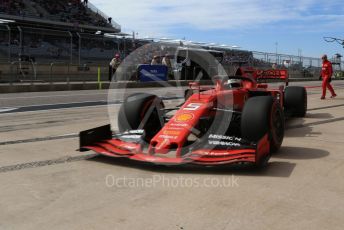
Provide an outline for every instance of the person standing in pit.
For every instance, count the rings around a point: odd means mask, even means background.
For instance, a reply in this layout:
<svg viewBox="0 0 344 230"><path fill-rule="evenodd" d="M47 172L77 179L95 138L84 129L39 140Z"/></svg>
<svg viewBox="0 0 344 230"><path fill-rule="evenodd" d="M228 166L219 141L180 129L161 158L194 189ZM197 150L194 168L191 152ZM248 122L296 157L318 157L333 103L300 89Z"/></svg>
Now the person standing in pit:
<svg viewBox="0 0 344 230"><path fill-rule="evenodd" d="M115 74L117 69L121 63L120 56L119 54L116 54L114 58L111 61L109 65L109 81L111 82L112 79L114 74ZM115 81L117 80L115 79L114 79Z"/></svg>
<svg viewBox="0 0 344 230"><path fill-rule="evenodd" d="M160 65L160 60L158 55L154 55L152 61L151 60L151 65Z"/></svg>
<svg viewBox="0 0 344 230"><path fill-rule="evenodd" d="M168 79L172 79L173 78L172 65L170 58L169 53L166 53L163 59L162 60L162 65L165 65L168 69L168 74L167 72Z"/></svg>
<svg viewBox="0 0 344 230"><path fill-rule="evenodd" d="M323 61L321 74L322 80L322 93L321 100L324 100L326 97L326 89L328 88L331 93L331 98L333 98L337 96L330 82L331 82L331 79L333 72L332 64L328 59L326 54L322 56L322 63Z"/></svg>

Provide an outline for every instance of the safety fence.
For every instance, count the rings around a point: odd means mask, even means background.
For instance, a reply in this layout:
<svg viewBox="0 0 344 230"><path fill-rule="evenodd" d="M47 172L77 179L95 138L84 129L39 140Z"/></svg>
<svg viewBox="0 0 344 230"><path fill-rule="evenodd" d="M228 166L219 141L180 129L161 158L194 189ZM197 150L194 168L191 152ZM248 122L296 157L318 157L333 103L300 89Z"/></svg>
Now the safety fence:
<svg viewBox="0 0 344 230"><path fill-rule="evenodd" d="M0 63L0 83L5 84L20 84L24 83L37 84L47 83L51 84L58 83L85 82L95 82L99 81L104 82L108 82L111 74L108 64L82 64L84 65L71 64L67 62L53 62L45 64L39 64L31 60L29 61L15 61L8 63ZM200 79L205 80L210 79L210 75L213 76L219 74L223 74L234 75L239 65L222 65L220 70L214 66L210 66L206 69L197 66L185 67L182 71L178 71L175 69L169 72L168 79L175 80L193 80ZM117 71L116 80L121 81L139 81L138 65L121 65ZM320 68L316 69L313 72L309 71L289 69L290 78L317 78L320 74ZM221 70L225 72L220 72Z"/></svg>
<svg viewBox="0 0 344 230"><path fill-rule="evenodd" d="M132 51L141 46L152 41L135 40L122 37L108 37L101 34L91 34L40 28L22 27L19 26L14 28L4 24L0 24L0 82L4 82L14 84L20 82L29 82L33 83L40 82L75 82L97 81L99 77L103 82L109 79L109 64L110 60L116 53L120 54L122 61ZM321 59L317 58L282 54L253 51L235 50L222 50L226 53L222 64L228 74L234 74L237 67L243 64L247 64L259 68L271 68L275 65L276 68L284 68L288 69L291 77L318 77L321 69ZM136 53L141 57L132 57L134 65L124 68L128 71L122 75L122 80L137 80L136 72L138 63L150 63L153 53L160 53L162 55L167 52L158 46L153 46L149 49L143 49ZM200 72L199 67L192 67L180 73L179 79L189 80L196 79ZM344 64L339 57L332 60L335 72L335 76L343 76L342 67ZM210 69L204 72L212 73L217 71Z"/></svg>
<svg viewBox="0 0 344 230"><path fill-rule="evenodd" d="M85 64L104 64L117 53L121 54L122 59L133 50L143 44L150 41L144 42L123 37L118 36L108 37L101 34L92 34L76 32L18 26L12 29L8 25L0 24L0 62L12 62L21 59L32 60L39 63L64 62L80 65ZM251 65L262 66L270 66L274 63L278 65L293 69L314 68L320 68L322 59L318 58L291 55L252 51L228 50L226 52L232 53L229 58L231 62L232 58L236 62L240 62L249 61ZM336 70L341 70L341 67L344 63L340 59L333 61L338 64L334 66ZM251 55L247 56L248 52Z"/></svg>
<svg viewBox="0 0 344 230"><path fill-rule="evenodd" d="M296 68L301 69L299 68L317 67L321 67L321 63L322 63L320 58L307 57L301 56L282 54L281 54L262 52L252 51L254 59L258 62L269 64L276 64L280 66L284 66L288 68ZM344 62L341 63L344 64Z"/></svg>

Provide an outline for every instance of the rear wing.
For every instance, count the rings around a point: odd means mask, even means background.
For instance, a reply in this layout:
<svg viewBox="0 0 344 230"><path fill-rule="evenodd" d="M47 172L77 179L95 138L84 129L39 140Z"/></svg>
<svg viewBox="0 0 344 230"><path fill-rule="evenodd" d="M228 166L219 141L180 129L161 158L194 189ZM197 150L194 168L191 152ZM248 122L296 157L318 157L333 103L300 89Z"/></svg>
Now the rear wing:
<svg viewBox="0 0 344 230"><path fill-rule="evenodd" d="M272 80L281 80L286 82L286 85L288 85L289 81L289 75L288 70L284 69L269 69L265 70L255 69L252 67L242 67L237 70L236 75L253 78L257 81Z"/></svg>
<svg viewBox="0 0 344 230"><path fill-rule="evenodd" d="M256 70L254 75L257 81L262 80L282 80L286 82L286 85L288 85L289 81L289 77L288 70L284 69L269 69L267 70Z"/></svg>

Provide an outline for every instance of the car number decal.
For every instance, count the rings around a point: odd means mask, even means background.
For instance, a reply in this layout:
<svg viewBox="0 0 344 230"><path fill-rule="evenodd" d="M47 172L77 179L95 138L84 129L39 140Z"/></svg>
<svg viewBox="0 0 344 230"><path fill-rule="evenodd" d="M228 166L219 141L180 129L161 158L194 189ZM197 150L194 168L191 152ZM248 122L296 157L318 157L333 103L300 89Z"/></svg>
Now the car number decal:
<svg viewBox="0 0 344 230"><path fill-rule="evenodd" d="M194 111L198 110L202 105L203 104L195 103L191 103L187 105L183 110Z"/></svg>

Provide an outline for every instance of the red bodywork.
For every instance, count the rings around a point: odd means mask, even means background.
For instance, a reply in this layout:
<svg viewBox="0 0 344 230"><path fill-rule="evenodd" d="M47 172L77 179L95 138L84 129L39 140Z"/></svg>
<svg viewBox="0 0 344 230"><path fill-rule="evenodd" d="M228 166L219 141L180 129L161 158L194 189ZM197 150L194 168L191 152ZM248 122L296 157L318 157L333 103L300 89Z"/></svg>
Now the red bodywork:
<svg viewBox="0 0 344 230"><path fill-rule="evenodd" d="M283 105L283 87L276 89L268 89L267 84L258 84L256 79L265 78L264 72L258 71L251 71L250 75L243 70L242 76L254 78L250 80L243 78L243 87L239 88L231 89L226 88L225 82L217 79L215 87L202 87L197 83L191 83L190 88L195 92L176 112L157 134L152 138L148 144L137 143L124 140L118 137L108 138L99 138L90 144L84 145L81 140L81 150L92 150L100 154L112 157L119 157L137 161L149 162L157 164L184 164L186 163L204 165L216 165L243 162L254 163L258 162L270 153L269 137L268 133L257 143L253 143L249 145L244 145L237 148L224 149L200 148L193 149L186 153L182 151L184 145L198 123L204 117L211 117L216 115L216 109L221 108L226 108L229 104L236 111L242 111L246 101L252 93L263 93L274 96ZM284 69L280 72L273 70L275 72L268 72L271 79L273 74L273 78L283 79L288 77ZM90 135L96 130L86 130L79 137Z"/></svg>

